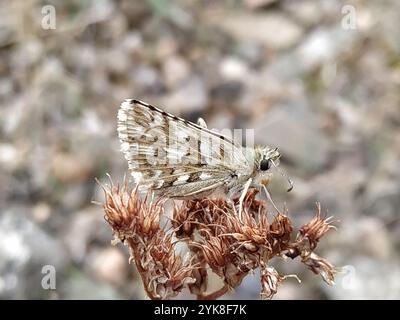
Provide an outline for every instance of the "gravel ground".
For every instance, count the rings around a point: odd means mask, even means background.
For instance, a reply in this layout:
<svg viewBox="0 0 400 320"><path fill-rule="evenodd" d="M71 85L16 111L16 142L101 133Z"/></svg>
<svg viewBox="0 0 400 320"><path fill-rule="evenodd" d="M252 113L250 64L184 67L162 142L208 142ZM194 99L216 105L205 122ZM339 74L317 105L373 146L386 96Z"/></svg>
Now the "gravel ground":
<svg viewBox="0 0 400 320"><path fill-rule="evenodd" d="M123 246L110 246L111 231L104 220L102 208L91 203L95 200L102 201L103 194L94 179L105 181L107 172L119 182L127 170L116 135L116 112L122 99L135 97L193 121L202 116L210 127L221 130L228 128L254 129L256 143L278 146L283 155L282 166L296 184L291 194L285 193L285 181L277 175L271 189L275 201L287 205L292 219L299 225L310 218L315 210L315 202L320 201L324 212L335 217L339 231L327 235L318 251L333 263L345 269L331 288L298 265L280 266L288 273L297 273L302 280L301 284L289 280L281 286L276 299L400 299L400 219L400 2L395 0L376 1L302 0L185 1L149 0L145 1L77 0L24 1L0 1L0 298L89 299L139 299L145 296L136 272L128 262L128 254ZM258 299L260 289L257 275L245 280L239 289L225 297L243 299ZM55 290L42 287L48 268L56 270Z"/></svg>

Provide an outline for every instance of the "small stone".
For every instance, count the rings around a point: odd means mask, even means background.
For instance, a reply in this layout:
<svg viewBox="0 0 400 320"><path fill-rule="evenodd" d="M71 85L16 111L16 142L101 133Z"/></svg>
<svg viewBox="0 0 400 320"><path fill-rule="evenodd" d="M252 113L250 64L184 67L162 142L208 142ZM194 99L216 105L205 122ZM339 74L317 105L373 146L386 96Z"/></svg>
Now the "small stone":
<svg viewBox="0 0 400 320"><path fill-rule="evenodd" d="M269 5L274 3L278 1L276 0L244 0L245 5L250 8L253 9L255 9Z"/></svg>
<svg viewBox="0 0 400 320"><path fill-rule="evenodd" d="M246 65L243 61L238 58L234 57L228 57L224 59L223 59L219 67L219 73L221 74L222 78L228 81L244 81L249 71Z"/></svg>
<svg viewBox="0 0 400 320"><path fill-rule="evenodd" d="M74 183L86 180L89 176L92 169L92 161L87 158L88 157L74 155L67 153L61 152L55 154L51 159L51 170L54 176L55 177L65 183Z"/></svg>
<svg viewBox="0 0 400 320"><path fill-rule="evenodd" d="M6 210L4 210L0 216L0 297L18 299L39 298L44 297L48 294L48 290L43 290L41 283L44 275L42 272L44 266L54 267L60 279L66 266L69 262L65 249L61 242L45 231L29 218L30 212L30 208L21 206L11 206Z"/></svg>
<svg viewBox="0 0 400 320"><path fill-rule="evenodd" d="M87 275L83 273L78 270L74 270L67 278L64 282L62 287L60 290L62 299L72 299L76 300L93 299L105 300L112 299L122 299L122 297L117 290L110 285L105 283L101 283L92 279Z"/></svg>
<svg viewBox="0 0 400 320"><path fill-rule="evenodd" d="M323 291L330 299L351 300L368 300L381 299L386 300L397 299L400 291L400 282L398 281L400 274L400 268L397 259L393 259L383 262L375 259L353 254L351 257L342 262L347 263L342 268L342 272L336 276L335 286L319 285Z"/></svg>
<svg viewBox="0 0 400 320"><path fill-rule="evenodd" d="M318 171L327 162L330 148L329 141L317 125L318 121L307 105L298 101L296 102L290 102L286 104L276 106L273 110L266 114L264 119L260 120L255 130L256 143L260 143L273 146L279 147L283 157L287 158L296 163L297 168L301 168L309 173Z"/></svg>
<svg viewBox="0 0 400 320"><path fill-rule="evenodd" d="M157 70L149 66L145 65L141 65L129 74L130 79L134 82L135 89L139 91L148 91L152 92L157 91L162 87L161 78Z"/></svg>
<svg viewBox="0 0 400 320"><path fill-rule="evenodd" d="M67 47L65 53L65 61L69 64L74 68L78 69L79 71L86 70L93 70L99 63L99 52L96 51L93 45L83 44L73 45L71 47Z"/></svg>
<svg viewBox="0 0 400 320"><path fill-rule="evenodd" d="M122 253L121 248L112 247L104 249L92 251L88 257L90 268L94 273L97 278L101 280L109 283L113 285L122 286L126 282L128 271L128 256L126 256Z"/></svg>
<svg viewBox="0 0 400 320"><path fill-rule="evenodd" d="M125 74L128 69L130 65L130 59L127 54L127 52L123 51L120 49L108 49L108 50L104 52L103 60L103 64L106 66L109 71L120 74Z"/></svg>
<svg viewBox="0 0 400 320"><path fill-rule="evenodd" d="M13 15L2 14L1 16L0 23L0 47L4 47L9 43L16 40L15 38L17 33L16 31L17 27L12 25L17 23L14 21L17 20L11 16Z"/></svg>
<svg viewBox="0 0 400 320"><path fill-rule="evenodd" d="M33 217L36 222L41 223L47 221L51 214L51 208L48 204L44 202L40 202L33 207L32 212Z"/></svg>
<svg viewBox="0 0 400 320"><path fill-rule="evenodd" d="M36 39L27 39L21 42L19 46L12 56L12 65L15 67L26 68L35 64L39 63L40 59L42 59L44 54L43 52L44 50L42 42Z"/></svg>
<svg viewBox="0 0 400 320"><path fill-rule="evenodd" d="M88 18L92 20L97 21L108 20L108 19L112 20L111 16L113 15L115 8L115 4L113 1L109 0L99 0L94 3L91 3L90 8L88 6L86 9L89 16Z"/></svg>
<svg viewBox="0 0 400 320"><path fill-rule="evenodd" d="M357 226L357 230L355 236L356 243L360 244L359 252L371 257L382 260L390 258L391 253L393 252L393 248L386 228L380 220L376 218L364 218L358 221Z"/></svg>
<svg viewBox="0 0 400 320"><path fill-rule="evenodd" d="M5 167L9 168L13 168L14 167L13 163L17 157L18 153L17 149L12 144L8 144L0 143L0 164Z"/></svg>
<svg viewBox="0 0 400 320"><path fill-rule="evenodd" d="M163 104L168 112L175 114L188 113L196 111L201 111L205 109L207 105L208 99L206 88L202 79L196 76L192 76L180 87L164 98Z"/></svg>
<svg viewBox="0 0 400 320"><path fill-rule="evenodd" d="M169 36L167 37L162 37L157 44L156 48L156 52L157 58L161 61L167 57L174 54L178 51L178 45L177 40Z"/></svg>
<svg viewBox="0 0 400 320"><path fill-rule="evenodd" d="M65 227L65 231L63 238L69 251L71 257L75 262L80 263L85 259L90 242L96 239L106 242L112 238L106 223L101 213L101 208L97 206L92 208L87 208L77 212L73 216L70 220L71 221L69 225Z"/></svg>
<svg viewBox="0 0 400 320"><path fill-rule="evenodd" d="M337 26L331 29L327 28L318 28L309 35L294 52L296 61L303 72L309 71L315 67L335 60L339 55L350 51L357 43L356 39L357 33L350 32L341 28L340 26Z"/></svg>
<svg viewBox="0 0 400 320"><path fill-rule="evenodd" d="M61 197L61 203L64 208L71 211L80 209L88 203L89 199L89 191L87 187L86 180L79 183L76 179L75 182L70 184L66 184L63 189Z"/></svg>
<svg viewBox="0 0 400 320"><path fill-rule="evenodd" d="M313 0L303 0L301 1L283 1L282 3L283 9L289 13L304 25L309 26L313 25L319 22L323 19L323 12L321 3Z"/></svg>
<svg viewBox="0 0 400 320"><path fill-rule="evenodd" d="M186 61L186 60L179 56L175 55L170 55L172 56L167 57L163 63L162 68L163 73L166 85L169 89L175 88L183 84L183 83L188 77L190 73L190 67Z"/></svg>
<svg viewBox="0 0 400 320"><path fill-rule="evenodd" d="M206 123L207 123L208 128L215 130L222 133L226 130L230 132L232 132L232 128L234 128L234 124L235 118L234 114L226 111L223 109L218 109L211 119L207 119Z"/></svg>
<svg viewBox="0 0 400 320"><path fill-rule="evenodd" d="M4 77L2 78L0 78L0 98L4 98L11 94L13 90L13 83L11 80Z"/></svg>
<svg viewBox="0 0 400 320"><path fill-rule="evenodd" d="M138 32L127 32L122 42L121 47L123 50L129 53L137 53L143 50L143 40L140 33Z"/></svg>
<svg viewBox="0 0 400 320"><path fill-rule="evenodd" d="M230 14L223 17L219 16L216 22L218 24L227 31L236 37L241 41L245 40L258 42L270 48L278 50L288 48L299 42L302 37L304 32L302 28L286 16L280 13L274 12L267 13L259 13L255 14L243 13Z"/></svg>
<svg viewBox="0 0 400 320"><path fill-rule="evenodd" d="M254 67L258 67L264 63L265 55L265 51L262 45L256 43L252 41L247 41L245 40L237 44L238 45L237 52L238 56L245 61L249 66Z"/></svg>

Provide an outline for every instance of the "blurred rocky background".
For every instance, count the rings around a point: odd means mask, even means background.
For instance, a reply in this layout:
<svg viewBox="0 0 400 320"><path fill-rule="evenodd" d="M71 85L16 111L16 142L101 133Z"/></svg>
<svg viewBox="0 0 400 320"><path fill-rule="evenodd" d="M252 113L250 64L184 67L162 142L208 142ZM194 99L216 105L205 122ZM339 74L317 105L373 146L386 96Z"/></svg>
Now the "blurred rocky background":
<svg viewBox="0 0 400 320"><path fill-rule="evenodd" d="M159 106L172 113L195 121L201 115L211 128L254 128L256 143L279 146L283 155L282 166L295 182L295 189L287 195L285 180L277 175L271 191L276 202L287 206L291 216L298 225L311 218L315 210L315 201L320 201L325 215L335 215L339 229L326 237L318 251L336 265L344 266L344 273L338 277L336 286L329 287L298 263L274 262L282 273L298 273L303 283L287 280L280 288L276 299L400 299L400 105L400 2L395 0L372 1L276 0L184 1L152 0L134 1L90 0L2 1L0 7L0 298L89 299L132 299L145 298L141 284L124 247L110 245L111 231L104 220L102 208L92 204L92 200L102 200L102 193L94 178L105 181L107 172L117 181L121 181L128 168L119 148L116 131L116 112L122 99L135 97ZM259 299L259 281L256 273L226 298ZM54 266L56 275L56 290L44 290L42 284L47 265Z"/></svg>

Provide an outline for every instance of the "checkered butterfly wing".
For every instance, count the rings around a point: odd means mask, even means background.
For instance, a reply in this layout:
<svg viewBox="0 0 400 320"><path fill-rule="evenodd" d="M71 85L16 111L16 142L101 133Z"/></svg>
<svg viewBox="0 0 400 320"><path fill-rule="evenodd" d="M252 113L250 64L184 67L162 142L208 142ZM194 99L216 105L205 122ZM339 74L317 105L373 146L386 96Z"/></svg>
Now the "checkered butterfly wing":
<svg viewBox="0 0 400 320"><path fill-rule="evenodd" d="M118 133L121 144L121 148L128 162L130 170L135 181L141 190L155 190L165 196L183 198L197 195L203 192L210 191L230 181L241 168L248 168L247 160L243 153L242 147L236 144L228 138L191 122L174 116L146 103L137 100L127 99L122 103L118 113Z"/></svg>

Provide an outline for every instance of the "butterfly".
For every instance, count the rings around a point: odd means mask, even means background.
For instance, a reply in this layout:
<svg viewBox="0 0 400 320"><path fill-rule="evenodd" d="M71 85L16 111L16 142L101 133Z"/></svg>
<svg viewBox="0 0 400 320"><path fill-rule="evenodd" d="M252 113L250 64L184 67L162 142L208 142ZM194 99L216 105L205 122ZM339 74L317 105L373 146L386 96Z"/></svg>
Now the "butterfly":
<svg viewBox="0 0 400 320"><path fill-rule="evenodd" d="M201 117L196 124L168 113L156 107L139 100L131 99L126 99L119 108L117 129L122 151L127 161L134 181L138 186L140 191L153 191L160 196L175 199L192 199L217 196L223 196L230 199L237 194L241 194L239 200L239 215L241 215L242 205L246 194L249 188L263 188L268 198L277 210L266 187L270 180L272 168L278 168L281 155L277 148L266 146L243 147L228 137L208 128L205 122ZM289 191L293 188L293 183L283 172L278 171L287 178L290 186Z"/></svg>

